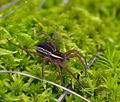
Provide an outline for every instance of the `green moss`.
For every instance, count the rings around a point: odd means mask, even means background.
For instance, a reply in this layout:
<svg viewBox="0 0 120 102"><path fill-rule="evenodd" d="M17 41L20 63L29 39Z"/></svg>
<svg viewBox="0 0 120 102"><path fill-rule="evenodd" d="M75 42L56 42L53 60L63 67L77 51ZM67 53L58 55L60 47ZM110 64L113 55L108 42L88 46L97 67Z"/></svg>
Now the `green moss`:
<svg viewBox="0 0 120 102"><path fill-rule="evenodd" d="M10 7L0 12L0 70L11 70L25 71L34 75L41 77L41 64L42 60L38 56L30 55L10 44L9 44L7 40L8 38L15 43L30 49L34 50L36 44L39 42L45 41L47 37L41 35L39 36L36 34L39 32L48 32L53 39L55 40L54 34L56 30L60 36L60 41L61 51L65 52L71 49L75 49L81 52L88 59L98 51L98 50L102 52L102 54L100 57L87 73L87 78L82 75L80 77L82 82L86 89L83 91L79 88L78 84L63 68L62 72L64 77L65 84L72 83L74 90L88 99L94 102L108 101L113 102L120 102L120 87L119 83L120 75L120 22L120 1L118 0L72 0L67 4L63 6L61 5L61 1L52 0L46 0L45 4L40 8L40 0L28 1L23 0ZM21 76L14 74L7 75L1 74L0 77L0 102L6 102L4 101L15 102L21 102L19 101L28 102L51 102L55 101L61 93L60 88L56 92L54 87L44 83ZM60 84L60 82L56 68L52 64L47 62L45 66L45 79L55 82ZM78 61L78 59L72 59L66 62L66 63L75 75L79 74L82 69L82 65ZM76 97L72 95L68 95L65 100L68 102L72 101L77 102L81 101ZM4 6L7 3L11 1L7 0L6 2L0 2L0 5Z"/></svg>

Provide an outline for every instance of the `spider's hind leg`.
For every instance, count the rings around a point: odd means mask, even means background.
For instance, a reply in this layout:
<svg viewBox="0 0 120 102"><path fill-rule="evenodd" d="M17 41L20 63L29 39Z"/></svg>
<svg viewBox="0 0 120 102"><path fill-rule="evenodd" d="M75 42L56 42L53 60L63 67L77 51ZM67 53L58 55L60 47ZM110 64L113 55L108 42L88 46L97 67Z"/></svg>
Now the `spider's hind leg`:
<svg viewBox="0 0 120 102"><path fill-rule="evenodd" d="M65 63L63 63L62 66L71 76L75 79L82 88L84 88L83 84L79 81L79 79L75 77L75 76L71 71L71 69L70 71Z"/></svg>
<svg viewBox="0 0 120 102"><path fill-rule="evenodd" d="M80 61L84 66L85 71L85 75L86 77L86 72L96 60L97 58L97 56L98 58L101 53L99 52L95 55L88 61L86 61L86 59L81 53L76 50L71 50L65 53L66 59L67 60L74 57L78 57L78 58Z"/></svg>
<svg viewBox="0 0 120 102"><path fill-rule="evenodd" d="M77 57L80 61L84 67L85 73L86 76L86 70L87 70L89 66L88 67L86 59L79 51L72 49L74 50L69 50L69 51L65 53L65 56L66 60L71 59L69 58Z"/></svg>

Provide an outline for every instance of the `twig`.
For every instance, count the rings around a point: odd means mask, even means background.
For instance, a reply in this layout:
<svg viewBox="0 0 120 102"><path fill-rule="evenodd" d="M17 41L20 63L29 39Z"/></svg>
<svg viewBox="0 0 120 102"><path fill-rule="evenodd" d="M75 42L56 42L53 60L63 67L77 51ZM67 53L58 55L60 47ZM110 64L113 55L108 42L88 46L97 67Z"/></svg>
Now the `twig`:
<svg viewBox="0 0 120 102"><path fill-rule="evenodd" d="M63 102L64 99L67 94L69 94L69 92L68 91L64 91L60 96L61 97L59 97L57 102ZM71 89L71 85L69 85L65 88Z"/></svg>
<svg viewBox="0 0 120 102"><path fill-rule="evenodd" d="M97 54L92 57L87 63L88 69L89 69L92 64L96 61L97 57L99 57L102 53L101 52L97 52Z"/></svg>

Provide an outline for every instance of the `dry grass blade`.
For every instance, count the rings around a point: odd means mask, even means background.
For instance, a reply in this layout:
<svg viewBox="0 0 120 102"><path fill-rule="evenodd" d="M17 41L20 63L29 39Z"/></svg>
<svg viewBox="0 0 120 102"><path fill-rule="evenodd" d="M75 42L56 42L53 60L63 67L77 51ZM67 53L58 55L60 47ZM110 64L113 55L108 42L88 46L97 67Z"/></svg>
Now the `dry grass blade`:
<svg viewBox="0 0 120 102"><path fill-rule="evenodd" d="M36 79L40 81L46 82L57 87L61 88L66 91L74 95L79 97L85 101L87 102L91 102L89 100L85 98L71 90L57 84L47 80L43 80L38 77L25 73L17 71L12 71L4 70L0 70L0 73L3 73L1 74L6 73L11 73L23 75L31 78Z"/></svg>

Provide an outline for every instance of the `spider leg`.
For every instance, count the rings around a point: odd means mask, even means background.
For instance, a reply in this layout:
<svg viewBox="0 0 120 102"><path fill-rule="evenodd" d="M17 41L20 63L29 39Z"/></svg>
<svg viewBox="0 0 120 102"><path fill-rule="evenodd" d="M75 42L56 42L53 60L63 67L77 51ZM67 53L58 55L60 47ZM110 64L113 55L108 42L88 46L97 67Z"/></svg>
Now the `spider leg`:
<svg viewBox="0 0 120 102"><path fill-rule="evenodd" d="M60 49L60 47L59 36L58 32L55 31L55 36L56 44L54 44L52 38L47 34L49 33L43 32L39 32L37 35L43 34L47 36L48 38L48 39L53 46L55 46L56 50L59 51Z"/></svg>
<svg viewBox="0 0 120 102"><path fill-rule="evenodd" d="M86 64L86 60L84 56L78 51L73 49L74 50L70 50L66 52L65 51L66 59L72 58L71 54L75 55L72 57L78 57L82 64ZM70 56L71 56L71 57L70 58Z"/></svg>
<svg viewBox="0 0 120 102"><path fill-rule="evenodd" d="M42 79L44 79L44 68L45 60L43 60L42 63Z"/></svg>
<svg viewBox="0 0 120 102"><path fill-rule="evenodd" d="M83 89L84 87L81 83L78 78L77 79L71 71L70 71L65 63L61 63L63 64L61 66L73 77Z"/></svg>
<svg viewBox="0 0 120 102"><path fill-rule="evenodd" d="M60 67L56 64L57 69L59 73L59 76L61 80L61 85L64 86L63 76L62 75Z"/></svg>
<svg viewBox="0 0 120 102"><path fill-rule="evenodd" d="M64 83L63 78L59 64L56 62L51 58L50 57L50 61L57 67L57 70L59 74L59 76L61 80L61 85L64 86Z"/></svg>
<svg viewBox="0 0 120 102"><path fill-rule="evenodd" d="M49 41L50 41L50 42L54 47L54 44L52 38L47 34L49 33L43 32L39 32L37 35L43 34L47 36Z"/></svg>
<svg viewBox="0 0 120 102"><path fill-rule="evenodd" d="M56 46L57 51L61 50L60 49L60 45L59 36L58 32L55 32L55 34Z"/></svg>
<svg viewBox="0 0 120 102"><path fill-rule="evenodd" d="M23 48L23 47L12 42L8 39L7 39L9 43L21 49L27 53L33 53L35 55L40 55L36 52L32 51L29 49Z"/></svg>
<svg viewBox="0 0 120 102"><path fill-rule="evenodd" d="M84 66L85 72L85 76L86 74L86 70L87 70L89 66L88 67L86 59L79 51L72 49L74 50L69 50L69 51L65 53L65 57L67 61L69 58L78 57L78 58L80 61Z"/></svg>
<svg viewBox="0 0 120 102"><path fill-rule="evenodd" d="M35 55L39 55L39 53L31 51L31 50L24 48L19 45L16 44L12 42L8 39L7 39L9 43L19 48L28 53L33 53ZM45 58L43 58L42 65L42 79L44 79L44 66L45 60L48 60Z"/></svg>

